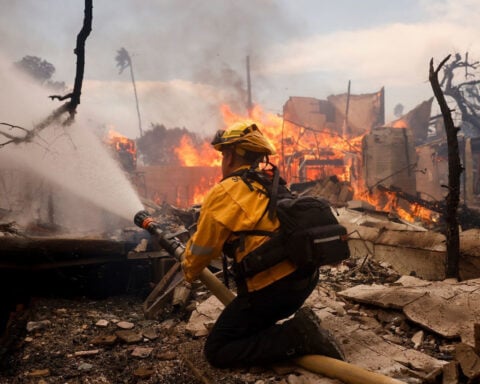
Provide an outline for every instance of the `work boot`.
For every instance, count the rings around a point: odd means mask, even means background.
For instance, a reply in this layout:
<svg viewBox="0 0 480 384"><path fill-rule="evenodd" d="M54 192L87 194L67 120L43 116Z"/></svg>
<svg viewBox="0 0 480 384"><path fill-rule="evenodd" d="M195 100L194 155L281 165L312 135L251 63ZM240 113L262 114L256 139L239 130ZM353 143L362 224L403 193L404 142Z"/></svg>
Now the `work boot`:
<svg viewBox="0 0 480 384"><path fill-rule="evenodd" d="M292 324L298 332L299 339L303 344L303 348L300 348L304 355L311 354L322 355L345 361L345 356L331 333L321 326L320 320L313 311L313 310L307 307L303 307L297 311L293 319L291 320Z"/></svg>

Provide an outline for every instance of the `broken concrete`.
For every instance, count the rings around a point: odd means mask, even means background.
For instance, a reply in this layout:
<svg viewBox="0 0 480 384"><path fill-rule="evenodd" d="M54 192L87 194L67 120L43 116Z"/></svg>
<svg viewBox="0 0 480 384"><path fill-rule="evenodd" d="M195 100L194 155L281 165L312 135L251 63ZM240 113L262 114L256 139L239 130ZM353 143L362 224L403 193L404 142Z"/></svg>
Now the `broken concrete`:
<svg viewBox="0 0 480 384"><path fill-rule="evenodd" d="M191 314L189 322L186 326L185 330L195 337L206 336L220 314L223 310L224 306L215 296L210 296L209 298L197 306L195 310Z"/></svg>
<svg viewBox="0 0 480 384"><path fill-rule="evenodd" d="M397 377L407 376L411 374L410 370L414 370L416 375L425 376L432 371L442 366L445 362L434 358L418 351L400 346L388 341L376 334L374 330L380 326L373 317L363 322L366 326L353 319L357 316L347 316L340 303L332 298L325 300L326 296L322 289L318 287L307 300L306 305L311 306L322 321L323 325L333 333L341 344L348 362L369 370L390 376ZM223 304L213 296L198 305L192 313L186 329L189 333L197 337L206 335L223 309Z"/></svg>
<svg viewBox="0 0 480 384"><path fill-rule="evenodd" d="M459 363L462 373L472 381L475 380L480 379L480 358L475 352L473 348L465 344L460 343L456 346L455 353L455 358Z"/></svg>
<svg viewBox="0 0 480 384"><path fill-rule="evenodd" d="M387 262L399 273L403 275L414 275L426 280L442 280L446 278L445 270L446 256L446 240L443 234L432 231L428 231L424 228L406 223L397 223L391 221L384 215L361 212L346 208L337 210L339 222L346 227L350 237L349 244L352 257L357 258L371 257L380 262ZM459 267L459 276L461 280L474 279L480 277L480 229L471 229L460 233L460 247L461 257Z"/></svg>
<svg viewBox="0 0 480 384"><path fill-rule="evenodd" d="M461 338L462 342L474 347L474 323L480 316L480 306L473 303L480 303L480 279L470 280L463 282L457 282L453 280L448 280L440 282L428 282L411 277L403 278L398 281L396 286L361 285L344 290L338 294L346 299L387 308L402 309L407 318L422 327L449 339Z"/></svg>

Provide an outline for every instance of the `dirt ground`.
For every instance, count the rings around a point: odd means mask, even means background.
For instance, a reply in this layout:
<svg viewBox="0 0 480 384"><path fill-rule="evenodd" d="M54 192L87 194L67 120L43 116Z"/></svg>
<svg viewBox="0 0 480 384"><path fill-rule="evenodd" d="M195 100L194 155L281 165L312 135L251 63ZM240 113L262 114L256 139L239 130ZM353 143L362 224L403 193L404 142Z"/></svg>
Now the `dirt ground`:
<svg viewBox="0 0 480 384"><path fill-rule="evenodd" d="M332 380L314 381L291 369L284 370L254 367L247 370L214 370L208 366L201 353L203 337L196 338L184 331L195 303L207 297L204 290L193 291L191 302L185 307L179 308L168 305L157 320L145 320L142 309L143 297L139 295L117 295L102 299L93 299L86 297L39 297L32 299L28 307L18 311L11 318L8 334L4 335L3 352L1 357L0 384L33 383L37 384L60 383L69 384L124 383L174 383L178 384L215 383L231 384L238 383L253 383L257 384L276 383L294 384L309 383L339 383ZM360 266L352 263L341 268L322 268L320 286L334 297L336 292L357 284L387 284L397 279L398 275L388 268L368 260ZM385 333L394 333L396 342L410 348L413 343L410 338L419 329L407 322L400 313L362 307L357 304L345 303L346 311L362 311L382 321ZM442 340L427 332L422 351L438 359L448 360L452 357L440 350ZM418 379L412 378L409 383L421 383Z"/></svg>
<svg viewBox="0 0 480 384"><path fill-rule="evenodd" d="M201 354L202 340L189 336L184 329L190 313L186 310L171 308L157 320L144 320L142 312L142 300L140 296L121 295L102 300L93 300L86 298L63 299L59 298L37 298L32 301L30 309L18 313L11 321L9 330L11 342L8 352L4 351L0 375L0 383L63 383L67 384L126 383L168 383L189 384L204 383L208 375L216 377L214 382L227 384L257 382L262 379L266 382L276 382L282 379L272 371L256 367L251 371L211 370Z"/></svg>

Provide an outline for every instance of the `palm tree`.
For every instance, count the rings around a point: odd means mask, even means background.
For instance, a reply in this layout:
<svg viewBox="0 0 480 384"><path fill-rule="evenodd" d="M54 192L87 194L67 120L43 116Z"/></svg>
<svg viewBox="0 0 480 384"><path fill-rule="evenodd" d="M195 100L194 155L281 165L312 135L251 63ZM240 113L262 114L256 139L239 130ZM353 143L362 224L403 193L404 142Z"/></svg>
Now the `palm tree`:
<svg viewBox="0 0 480 384"><path fill-rule="evenodd" d="M116 59L117 63L117 67L119 67L119 74L121 74L125 68L130 67L130 74L134 92L135 97L136 105L138 120L140 134L141 138L143 135L139 105L137 92L132 63L131 57L126 49L122 47L117 52Z"/></svg>

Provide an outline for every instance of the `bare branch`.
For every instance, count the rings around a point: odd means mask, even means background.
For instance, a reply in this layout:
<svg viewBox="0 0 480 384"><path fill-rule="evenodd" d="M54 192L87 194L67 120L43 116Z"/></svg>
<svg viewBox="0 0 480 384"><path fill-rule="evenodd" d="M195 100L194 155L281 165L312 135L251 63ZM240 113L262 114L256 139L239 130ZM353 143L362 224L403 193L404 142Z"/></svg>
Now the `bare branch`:
<svg viewBox="0 0 480 384"><path fill-rule="evenodd" d="M70 93L63 96L57 95L51 95L48 97L52 100L54 100L56 99L60 101L62 101L64 100L72 97L73 93Z"/></svg>
<svg viewBox="0 0 480 384"><path fill-rule="evenodd" d="M68 113L67 119L60 123L64 126L69 126L74 120L76 109L80 102L81 91L83 80L85 61L85 42L92 29L92 4L93 0L85 0L84 17L82 28L77 36L76 47L74 52L77 57L76 73L73 92L63 96L59 95L51 95L49 99L62 101L67 99L71 99L63 104L55 110L41 122L35 125L33 129L29 130L9 123L0 123L0 125L4 125L10 127L10 129L16 128L24 131L24 134L19 136L13 135L0 130L0 136L4 136L8 140L0 144L0 148L8 144L17 144L31 141L33 137L48 126L53 123L59 122L64 113Z"/></svg>
<svg viewBox="0 0 480 384"><path fill-rule="evenodd" d="M18 129L26 133L22 136L13 135L3 131L0 131L0 135L1 135L8 139L7 141L0 143L0 148L1 148L6 145L11 143L18 144L18 143L30 141L33 137L33 135L32 131L30 131L22 127L3 122L1 122L0 125L4 125L9 127L9 130L16 129Z"/></svg>
<svg viewBox="0 0 480 384"><path fill-rule="evenodd" d="M11 129L16 128L22 130L26 132L28 132L28 130L27 129L20 126L13 125L8 123L2 122L0 122L0 126L1 125L9 126L10 128ZM1 134L5 134L2 132L0 132Z"/></svg>

